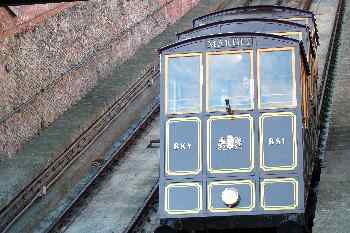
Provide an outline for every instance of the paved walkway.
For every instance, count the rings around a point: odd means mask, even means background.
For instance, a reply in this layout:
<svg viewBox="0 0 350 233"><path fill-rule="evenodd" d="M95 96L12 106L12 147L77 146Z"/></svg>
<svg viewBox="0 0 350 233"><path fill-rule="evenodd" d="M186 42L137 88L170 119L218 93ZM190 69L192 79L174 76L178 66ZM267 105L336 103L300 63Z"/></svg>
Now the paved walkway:
<svg viewBox="0 0 350 233"><path fill-rule="evenodd" d="M333 97L330 131L328 138L326 155L327 166L322 172L319 195L319 200L315 222L314 233L350 233L350 139L350 72L350 5L350 0L346 0L346 9L343 18L342 30L340 38L340 45L337 52L337 61L335 65L334 80L335 78Z"/></svg>

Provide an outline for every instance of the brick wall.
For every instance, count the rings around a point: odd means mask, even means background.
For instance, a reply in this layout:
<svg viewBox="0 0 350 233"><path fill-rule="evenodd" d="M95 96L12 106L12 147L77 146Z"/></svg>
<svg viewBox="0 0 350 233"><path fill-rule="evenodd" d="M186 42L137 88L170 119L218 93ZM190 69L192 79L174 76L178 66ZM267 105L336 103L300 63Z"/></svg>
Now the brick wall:
<svg viewBox="0 0 350 233"><path fill-rule="evenodd" d="M63 7L56 11L44 12L34 15L30 9L26 11L19 9L19 14L33 14L26 21L18 23L13 15L2 18L3 25L0 31L0 154L13 154L26 142L42 128L48 126L61 114L69 108L95 86L98 81L110 77L114 68L133 55L138 48L163 31L168 25L173 23L199 2L198 0L91 0L87 2L82 2ZM6 15L8 10L0 9L0 15Z"/></svg>

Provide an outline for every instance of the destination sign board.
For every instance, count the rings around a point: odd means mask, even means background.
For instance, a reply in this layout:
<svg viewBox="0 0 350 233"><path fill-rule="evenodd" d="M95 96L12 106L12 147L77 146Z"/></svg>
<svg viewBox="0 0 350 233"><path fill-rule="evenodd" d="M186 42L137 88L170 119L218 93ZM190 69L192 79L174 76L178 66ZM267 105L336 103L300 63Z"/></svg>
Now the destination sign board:
<svg viewBox="0 0 350 233"><path fill-rule="evenodd" d="M248 47L252 47L253 43L253 38L249 37L232 37L230 38L214 38L206 41L206 44L207 48L211 49L226 48L233 48Z"/></svg>

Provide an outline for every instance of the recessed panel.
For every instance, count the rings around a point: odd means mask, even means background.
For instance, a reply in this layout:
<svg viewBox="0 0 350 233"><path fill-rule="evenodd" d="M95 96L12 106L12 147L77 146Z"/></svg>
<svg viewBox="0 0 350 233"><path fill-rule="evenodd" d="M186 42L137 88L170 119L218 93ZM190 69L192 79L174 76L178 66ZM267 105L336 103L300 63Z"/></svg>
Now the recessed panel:
<svg viewBox="0 0 350 233"><path fill-rule="evenodd" d="M261 183L261 204L264 210L279 210L296 209L298 206L298 181L293 178L283 178L277 179L264 179Z"/></svg>
<svg viewBox="0 0 350 233"><path fill-rule="evenodd" d="M233 181L220 181L210 182L208 186L208 210L211 212L221 212L252 211L255 207L255 185L253 181L247 180L237 180ZM239 200L237 205L231 207L226 204L223 198L223 192L227 191L232 189L238 192Z"/></svg>
<svg viewBox="0 0 350 233"><path fill-rule="evenodd" d="M165 211L169 214L188 214L199 213L202 209L202 188L200 183L176 183L172 184L168 184L165 188Z"/></svg>
<svg viewBox="0 0 350 233"><path fill-rule="evenodd" d="M253 168L253 153L254 149L253 128L253 120L251 116L246 114L247 115L225 116L218 116L210 117L208 121L208 140L207 144L208 148L208 173L222 173L245 172L250 172Z"/></svg>
<svg viewBox="0 0 350 233"><path fill-rule="evenodd" d="M260 118L260 154L260 164L261 168L265 171L286 170L294 170L297 165L297 155L296 130L296 121L294 113L265 113Z"/></svg>
<svg viewBox="0 0 350 233"><path fill-rule="evenodd" d="M167 175L183 175L198 174L201 170L201 156L200 137L201 133L200 120L197 118L191 117L193 118L177 118L171 119L167 121L166 136L166 147L165 170Z"/></svg>

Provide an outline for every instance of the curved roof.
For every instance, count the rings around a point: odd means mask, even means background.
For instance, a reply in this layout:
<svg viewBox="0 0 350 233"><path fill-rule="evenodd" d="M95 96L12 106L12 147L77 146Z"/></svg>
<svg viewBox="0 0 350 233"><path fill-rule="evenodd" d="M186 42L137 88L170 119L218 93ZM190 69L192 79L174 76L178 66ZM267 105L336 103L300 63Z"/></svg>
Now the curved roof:
<svg viewBox="0 0 350 233"><path fill-rule="evenodd" d="M295 8L281 6L265 5L259 5L257 6L253 6L241 7L226 9L198 17L194 19L193 20L193 27L198 27L201 22L222 16L226 15L243 14L252 14L267 13L276 15L276 17L287 16L306 16L312 18L315 24L315 17L313 13L309 11L299 9ZM209 21L213 23L213 20Z"/></svg>
<svg viewBox="0 0 350 233"><path fill-rule="evenodd" d="M209 34L217 33L238 32L261 32L263 33L278 32L279 29L284 30L290 30L292 31L299 30L302 32L309 32L309 27L304 25L292 22L273 19L259 18L248 18L246 19L238 19L219 21L214 22L196 27L182 32L177 34L177 39L180 40L188 39L191 37L201 36L206 33ZM244 31L225 31L223 25L231 25L235 24L243 26L246 23L250 24L256 22L261 23L262 25L256 25L255 29L251 27L244 27ZM266 29L262 26L264 25L271 26L275 25L276 30L273 30L273 28L268 29L264 30ZM209 33L209 30L217 27L218 31ZM312 52L314 51L313 44L314 43L310 43L311 48ZM310 41L311 41L311 37L310 33L307 33ZM203 34L199 32L207 31ZM242 29L237 29L240 30Z"/></svg>
<svg viewBox="0 0 350 233"><path fill-rule="evenodd" d="M254 18L259 17L259 14L266 14L263 18L269 18L280 19L298 17L307 17L312 19L313 25L307 25L312 27L315 31L317 43L319 39L317 28L317 25L315 15L311 11L303 10L295 8L280 6L264 5L253 6L241 7L226 9L198 17L193 20L193 28L201 25L223 20L232 19L236 18L229 18L232 16L236 16L240 15L241 16L246 15L246 17L251 17L250 15L254 14Z"/></svg>

